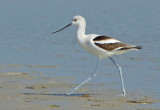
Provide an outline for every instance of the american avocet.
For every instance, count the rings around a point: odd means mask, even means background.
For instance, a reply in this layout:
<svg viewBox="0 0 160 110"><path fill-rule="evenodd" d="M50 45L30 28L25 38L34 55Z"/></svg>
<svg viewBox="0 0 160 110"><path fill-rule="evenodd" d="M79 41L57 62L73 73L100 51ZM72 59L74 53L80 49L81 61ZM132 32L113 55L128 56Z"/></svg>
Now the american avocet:
<svg viewBox="0 0 160 110"><path fill-rule="evenodd" d="M114 55L119 55L127 52L133 50L137 50L142 48L141 46L137 46L128 44L126 44L118 40L111 37L100 35L94 34L90 34L86 35L85 33L86 23L85 18L82 18L84 17L77 15L79 16L74 16L72 22L66 26L59 30L54 32L52 32L52 34L56 33L72 25L72 24L78 26L77 35L78 40L79 44L89 52L99 57L98 58L98 59L96 67L94 73L92 73L92 75L77 86L74 88L69 92L65 95L69 95L73 93L83 85L89 81L94 77L96 77L98 66L101 59L108 58L115 64L119 71L120 76L122 85L122 94L124 97L126 93L124 85L123 77L121 67L110 57Z"/></svg>

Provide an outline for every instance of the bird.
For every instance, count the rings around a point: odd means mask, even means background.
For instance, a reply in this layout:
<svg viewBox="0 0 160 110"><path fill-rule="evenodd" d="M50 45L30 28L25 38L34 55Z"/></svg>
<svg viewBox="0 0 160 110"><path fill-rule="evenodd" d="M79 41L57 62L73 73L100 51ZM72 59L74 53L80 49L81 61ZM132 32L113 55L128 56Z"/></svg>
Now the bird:
<svg viewBox="0 0 160 110"><path fill-rule="evenodd" d="M99 64L102 59L106 59L109 58L118 69L120 76L121 80L122 92L122 96L125 96L126 94L126 92L123 77L121 66L117 65L119 64L113 60L112 56L116 55L120 55L132 50L137 50L142 49L142 46L137 46L124 43L114 38L108 36L95 34L90 34L86 35L85 30L86 32L86 22L85 18L79 15L75 15L77 16L74 16L71 22L72 23L70 23L64 27L56 31L51 33L52 34L54 34L63 30L68 27L72 25L74 25L78 27L77 32L77 37L79 45L88 51L90 53L97 56L98 58L95 70L94 69L94 73L92 73L90 77L86 79L77 86L72 89L67 93L64 95L70 95L72 94L82 86L88 82L95 77L96 77Z"/></svg>

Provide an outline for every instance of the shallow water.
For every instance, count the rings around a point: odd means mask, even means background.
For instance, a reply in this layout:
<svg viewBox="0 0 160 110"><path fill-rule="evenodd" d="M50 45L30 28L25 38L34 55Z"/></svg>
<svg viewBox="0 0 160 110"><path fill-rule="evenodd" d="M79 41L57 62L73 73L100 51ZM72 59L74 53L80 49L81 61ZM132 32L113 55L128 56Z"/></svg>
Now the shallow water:
<svg viewBox="0 0 160 110"><path fill-rule="evenodd" d="M156 98L160 99L160 90L159 86L160 72L160 61L159 52L160 34L159 30L160 28L160 13L159 0L133 0L135 1L127 0L105 0L101 1L93 0L91 2L83 0L79 1L67 0L68 1L60 0L50 0L46 1L40 0L11 0L13 1L3 0L0 4L0 11L1 15L0 20L0 58L1 56L0 65L0 72L12 72L35 73L40 73L42 77L74 76L75 78L69 82L77 84L87 77L94 71L95 65L97 58L94 56L89 54L77 44L76 35L76 28L73 26L59 33L52 35L50 33L68 24L74 15L81 15L85 17L87 21L87 33L94 33L111 36L130 44L140 45L144 48L139 51L133 51L121 56L115 56L114 58L122 67L124 75L127 92L136 91L142 94L155 96ZM104 84L105 86L99 88L115 89L120 90L120 81L117 69L110 60L105 60L100 63L98 77L91 81L90 84ZM153 107L160 108L160 104L153 104ZM32 76L36 75L38 74L32 74ZM93 86L89 88L94 88Z"/></svg>

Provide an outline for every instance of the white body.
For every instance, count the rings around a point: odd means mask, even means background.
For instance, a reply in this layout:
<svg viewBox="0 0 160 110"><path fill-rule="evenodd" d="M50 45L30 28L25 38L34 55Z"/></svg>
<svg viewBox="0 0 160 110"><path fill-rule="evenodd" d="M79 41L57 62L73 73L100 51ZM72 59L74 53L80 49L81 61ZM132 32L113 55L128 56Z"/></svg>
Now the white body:
<svg viewBox="0 0 160 110"><path fill-rule="evenodd" d="M112 52L110 52L106 50L102 49L98 47L94 44L93 39L98 36L100 35L92 34L80 36L79 36L77 32L78 41L80 45L88 51L88 52L93 54L97 56L101 59L103 58L107 58L115 54Z"/></svg>

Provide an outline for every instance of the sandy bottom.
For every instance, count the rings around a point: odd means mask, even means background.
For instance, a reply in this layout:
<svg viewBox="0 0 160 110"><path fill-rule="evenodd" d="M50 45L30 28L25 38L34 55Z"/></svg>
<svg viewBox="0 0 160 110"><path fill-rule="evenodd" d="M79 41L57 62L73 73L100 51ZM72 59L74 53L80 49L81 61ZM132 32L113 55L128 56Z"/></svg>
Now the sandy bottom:
<svg viewBox="0 0 160 110"><path fill-rule="evenodd" d="M142 94L134 93L128 93L126 97L116 95L121 91L113 90L91 89L88 88L92 85L88 84L84 86L74 94L70 96L65 96L64 93L69 91L72 86L76 86L76 85L68 83L66 83L74 77L41 77L41 75L37 76L39 75L32 76L28 73L0 73L0 109L3 110L58 110L160 110L160 109L153 106L155 104L160 104L160 100L157 99L153 96L147 96ZM104 86L102 85L95 85L93 86Z"/></svg>

